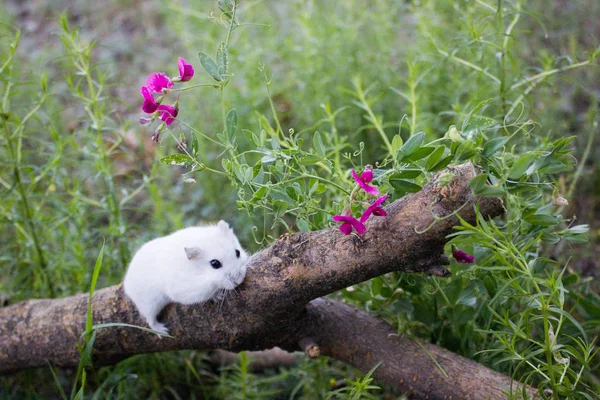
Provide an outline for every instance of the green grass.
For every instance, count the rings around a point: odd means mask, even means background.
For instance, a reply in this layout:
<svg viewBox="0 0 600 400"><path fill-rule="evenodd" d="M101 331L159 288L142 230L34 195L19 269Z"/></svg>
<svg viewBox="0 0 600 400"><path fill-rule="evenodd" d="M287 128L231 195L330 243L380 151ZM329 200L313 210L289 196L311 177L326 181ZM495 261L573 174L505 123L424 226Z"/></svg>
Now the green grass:
<svg viewBox="0 0 600 400"><path fill-rule="evenodd" d="M486 172L498 172L509 212L492 236L481 227L467 228L461 246L481 260L477 267L452 266L454 277L446 280L393 273L342 292L340 296L383 317L403 332L424 338L518 378L553 386L576 398L599 388L600 362L587 356L588 344L600 334L598 286L579 272L598 250L599 216L592 205L599 201L596 177L598 170L598 65L590 56L598 47L600 5L592 1L573 2L564 8L514 1L403 2L377 1L319 2L294 0L286 2L242 2L237 16L242 24L231 34L228 45L231 76L221 101L219 91L207 86L180 93L180 124L157 145L150 141L152 128L139 125L140 88L149 72L162 71L175 75L178 55L193 63L197 72L191 84L216 82L199 66L198 51L213 56L228 33L215 1L147 3L135 9L118 0L99 5L76 1L61 21L55 3L43 4L37 15L8 2L0 30L0 88L2 120L0 140L0 259L0 300L9 304L35 297L60 297L87 291L95 285L93 268L102 240L106 240L97 288L121 282L129 257L144 241L199 222L226 219L232 223L246 247L254 251L283 232L331 226L330 216L341 211L350 185L348 170L378 163L383 175L375 180L397 198L401 191L388 178L406 166L393 157L401 143L423 131L424 144L443 138L452 125L482 148L493 138L511 137L506 146L491 158L463 145L463 158L478 161ZM230 388L242 388L249 398L277 392L276 398L323 398L339 382L368 382L336 363L303 361L297 368L254 377L243 360L238 366L220 372L208 364L202 352L139 356L87 374L86 395L101 398L228 397ZM25 372L1 381L0 394L4 399L60 396L50 370ZM264 146L276 159L284 153L300 161L288 170L296 183L259 190L278 175L263 163L264 183L240 180L239 172L256 165L261 156L240 153ZM550 152L557 139L574 135L572 156L564 153L562 160L571 167L521 179L515 165L528 164L524 154L535 153L537 161ZM192 172L163 165L157 160L176 151L180 134L189 142L193 131L198 133L198 161L209 169ZM511 343L508 337L530 335L529 325L540 335L541 371L511 356L527 349L526 342ZM517 226L508 235L507 226L536 212L556 214L561 210L564 218L552 229ZM223 129L223 115L235 108L238 126L235 147L227 150L212 141ZM566 209L551 209L552 187L531 185L549 181L572 204ZM441 158L410 164L425 171L413 184L424 184ZM439 151L456 161L459 143L438 141ZM65 392L77 379L69 371L54 371ZM588 244L567 228L580 224L591 224ZM302 157L320 157L319 148L331 162L303 167ZM560 330L560 343L568 347L559 354L548 347ZM536 310L528 297L537 289L543 306ZM525 311L525 317L512 327L503 312L512 319ZM223 171L222 158L233 161L223 175L209 170ZM569 353L570 368L555 362ZM253 132L261 143L257 147L248 131ZM503 247L486 246L487 241L501 243ZM554 257L556 265L543 258Z"/></svg>

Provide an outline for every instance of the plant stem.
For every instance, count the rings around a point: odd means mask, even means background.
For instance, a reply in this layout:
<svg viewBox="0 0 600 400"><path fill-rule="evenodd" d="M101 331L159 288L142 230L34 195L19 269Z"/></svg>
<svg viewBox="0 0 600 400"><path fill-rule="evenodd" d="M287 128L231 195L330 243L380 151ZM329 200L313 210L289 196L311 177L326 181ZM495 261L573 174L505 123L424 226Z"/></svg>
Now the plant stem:
<svg viewBox="0 0 600 400"><path fill-rule="evenodd" d="M324 182L337 188L349 195L351 194L347 189L340 185L334 182L316 175L309 174L303 173L294 169L291 169L295 172L301 174L301 175L291 178L285 181L280 182L280 185L281 184L301 179L306 178L310 178L318 180Z"/></svg>
<svg viewBox="0 0 600 400"><path fill-rule="evenodd" d="M282 137L283 135L283 130L280 123L274 104L272 100L272 96L270 90L270 82L267 77L264 68L264 66L261 70L264 79L268 97L268 99L273 116L278 130L276 134L279 139L279 132L281 132Z"/></svg>
<svg viewBox="0 0 600 400"><path fill-rule="evenodd" d="M390 142L377 117L376 117L366 99L365 94L361 86L360 81L356 80L355 83L356 93L360 101L362 108L366 111L368 115L370 120L382 139L386 146L389 154L394 159L394 153Z"/></svg>
<svg viewBox="0 0 600 400"><path fill-rule="evenodd" d="M598 123L597 121L592 121L592 127L588 134L588 140L583 154L581 158L577 169L574 175L573 180L570 186L566 195L567 199L572 199L575 189L580 178L583 172L584 167L587 160L590 154L591 149L594 142L595 135L597 131ZM563 206L560 210L561 213L564 207Z"/></svg>
<svg viewBox="0 0 600 400"><path fill-rule="evenodd" d="M38 261L42 272L46 277L45 281L48 287L49 296L53 298L55 294L54 287L51 280L47 276L47 264L40 243L35 223L34 222L26 191L23 184L19 165L20 161L20 157L15 154L15 150L12 143L10 134L4 109L1 110L1 117L3 121L4 132L10 156L14 163L13 171L15 182L21 198L23 207L23 211L26 219L38 258ZM41 106L41 102L45 99L44 95L37 107ZM17 131L21 131L20 127Z"/></svg>
<svg viewBox="0 0 600 400"><path fill-rule="evenodd" d="M227 48L231 34L234 28L235 21L237 9L237 1L233 1L232 17L230 23L228 30L228 31L225 42L225 47Z"/></svg>
<svg viewBox="0 0 600 400"><path fill-rule="evenodd" d="M416 92L416 85L414 77L416 67L412 65L409 65L409 77L410 81L409 81L411 109L411 117L410 138L414 135L416 128L417 115Z"/></svg>
<svg viewBox="0 0 600 400"><path fill-rule="evenodd" d="M202 84L197 84L189 86L187 86L183 88L170 89L171 92L182 92L198 87L214 87L218 84L214 83L200 83Z"/></svg>

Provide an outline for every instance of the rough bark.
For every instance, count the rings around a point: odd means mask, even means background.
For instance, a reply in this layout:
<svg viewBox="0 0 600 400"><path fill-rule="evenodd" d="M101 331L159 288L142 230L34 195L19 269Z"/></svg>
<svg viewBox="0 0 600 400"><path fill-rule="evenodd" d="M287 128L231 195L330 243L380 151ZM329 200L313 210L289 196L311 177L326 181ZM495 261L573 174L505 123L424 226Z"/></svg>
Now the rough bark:
<svg viewBox="0 0 600 400"><path fill-rule="evenodd" d="M98 330L94 348L93 358L96 365L108 365L135 354L188 349L260 350L276 346L296 350L298 340L306 336L306 305L312 300L349 286L392 271L421 272L443 275L447 272L442 265L446 263L442 248L458 219L451 215L457 211L466 221L475 222L474 203L478 204L482 215L491 218L504 212L499 199L473 197L468 185L475 172L469 163L450 170L457 176L449 185L440 187L435 178L419 192L395 201L386 208L388 216L367 221L367 233L361 237L354 235L344 236L335 228L313 232L284 235L269 247L251 257L247 276L237 293L229 297L223 304L207 303L189 306L174 304L167 306L161 314L173 337L160 339L155 335L134 328L114 327ZM62 299L30 300L0 309L0 374L51 364L58 366L75 366L79 360L76 344L84 330L88 296L81 294ZM92 305L95 324L118 322L145 326L133 304L124 295L121 284L95 292Z"/></svg>
<svg viewBox="0 0 600 400"><path fill-rule="evenodd" d="M254 351L246 352L249 360L249 367L252 372L260 372L269 369L288 368L297 365L300 358L298 353L291 353L276 347L271 349L260 351ZM209 360L212 364L220 366L233 364L239 362L239 354L223 350L215 350L210 356Z"/></svg>
<svg viewBox="0 0 600 400"><path fill-rule="evenodd" d="M312 301L307 308L311 335L319 345L322 355L326 355L354 366L364 371L368 371L379 362L383 362L373 374L376 379L399 389L411 398L422 399L484 399L495 400L506 399L505 393L516 389L517 382L512 382L509 378L474 361L457 355L440 347L424 342L416 342L408 338L398 336L395 329L383 321L371 316L366 312L328 298L322 298ZM528 388L529 398L534 398L535 390Z"/></svg>

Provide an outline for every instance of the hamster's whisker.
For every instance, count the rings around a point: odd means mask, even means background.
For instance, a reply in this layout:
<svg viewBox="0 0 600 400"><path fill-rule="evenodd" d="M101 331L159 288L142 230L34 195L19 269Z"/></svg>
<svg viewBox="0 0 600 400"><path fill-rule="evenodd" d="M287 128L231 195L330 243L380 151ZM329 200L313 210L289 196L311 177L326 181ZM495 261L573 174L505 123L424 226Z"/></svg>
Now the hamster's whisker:
<svg viewBox="0 0 600 400"><path fill-rule="evenodd" d="M222 289L220 295L220 299L221 297L219 304L219 312L221 312L226 298L226 289Z"/></svg>

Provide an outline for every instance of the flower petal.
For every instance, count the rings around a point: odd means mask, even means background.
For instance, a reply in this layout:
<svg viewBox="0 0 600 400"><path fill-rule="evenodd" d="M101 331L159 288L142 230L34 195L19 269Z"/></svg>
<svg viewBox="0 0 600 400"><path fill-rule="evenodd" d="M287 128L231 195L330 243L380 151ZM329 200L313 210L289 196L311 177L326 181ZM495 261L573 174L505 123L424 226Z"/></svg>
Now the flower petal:
<svg viewBox="0 0 600 400"><path fill-rule="evenodd" d="M146 82L146 86L151 92L162 93L163 88L170 88L173 86L173 82L167 77L165 73L151 73L147 78Z"/></svg>
<svg viewBox="0 0 600 400"><path fill-rule="evenodd" d="M355 219L354 221L350 222L354 228L357 232L357 233L361 235L365 233L366 232L366 228L363 223Z"/></svg>
<svg viewBox="0 0 600 400"><path fill-rule="evenodd" d="M336 215L332 217L332 220L336 222L347 222L348 218L348 216L338 215ZM350 218L352 218L351 216Z"/></svg>
<svg viewBox="0 0 600 400"><path fill-rule="evenodd" d="M387 194L380 197L373 202L363 213L360 219L360 222L364 223L370 218L371 214L378 216L386 216L387 214L384 209L380 206L387 198Z"/></svg>
<svg viewBox="0 0 600 400"><path fill-rule="evenodd" d="M156 111L158 107L158 102L157 104L150 90L147 87L143 86L140 91L144 99L141 109L146 113L150 114Z"/></svg>
<svg viewBox="0 0 600 400"><path fill-rule="evenodd" d="M371 182L373 178L373 172L371 169L367 169L363 171L364 172L360 175L359 179L365 183L367 184Z"/></svg>
<svg viewBox="0 0 600 400"><path fill-rule="evenodd" d="M182 57L178 57L178 65L180 76L180 81L185 82L190 80L194 75L194 69L192 65L187 63Z"/></svg>
<svg viewBox="0 0 600 400"><path fill-rule="evenodd" d="M363 223L359 221L355 218L351 216L340 215L336 215L331 218L336 222L343 222L343 224L339 227L340 231L347 235L351 233L353 227L359 234L365 234L366 229Z"/></svg>
<svg viewBox="0 0 600 400"><path fill-rule="evenodd" d="M378 189L376 187L372 186L371 186L366 183L361 179L362 174L360 178L353 169L352 171L352 175L358 185L367 193L373 195L378 195L379 193ZM370 182L372 179L372 171L371 173L371 180L367 181ZM366 172L370 170L366 170L365 172ZM369 175L367 175L368 179Z"/></svg>
<svg viewBox="0 0 600 400"><path fill-rule="evenodd" d="M380 207L373 210L373 215L378 216L387 216L387 214L385 210L382 208Z"/></svg>
<svg viewBox="0 0 600 400"><path fill-rule="evenodd" d="M140 89L140 92L144 100L149 100L153 101L154 99L154 98L150 91L146 86L142 86Z"/></svg>
<svg viewBox="0 0 600 400"><path fill-rule="evenodd" d="M470 264L474 262L474 256L471 255L461 250L458 250L454 251L453 256L458 263L463 264Z"/></svg>
<svg viewBox="0 0 600 400"><path fill-rule="evenodd" d="M164 121L167 126L171 125L175 120L178 114L178 109L173 107L174 106L166 105L159 105L156 109L160 111L160 117L162 121Z"/></svg>
<svg viewBox="0 0 600 400"><path fill-rule="evenodd" d="M339 226L339 230L346 235L349 235L352 231L352 226L351 224L346 222Z"/></svg>

